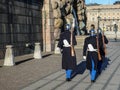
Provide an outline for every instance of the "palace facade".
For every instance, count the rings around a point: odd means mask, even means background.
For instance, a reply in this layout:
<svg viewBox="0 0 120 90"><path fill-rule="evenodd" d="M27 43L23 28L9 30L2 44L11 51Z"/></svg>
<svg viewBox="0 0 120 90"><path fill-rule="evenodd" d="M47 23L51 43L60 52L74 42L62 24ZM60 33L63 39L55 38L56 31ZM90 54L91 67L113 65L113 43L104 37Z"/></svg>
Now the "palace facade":
<svg viewBox="0 0 120 90"><path fill-rule="evenodd" d="M105 30L106 31L114 31L115 23L117 25L118 29L116 30L120 31L120 4L115 4L117 5L93 5L87 6L86 12L87 14L87 25L88 31L90 29L90 25L93 24L95 24L97 30L98 26L98 16L99 18L99 24L100 28Z"/></svg>

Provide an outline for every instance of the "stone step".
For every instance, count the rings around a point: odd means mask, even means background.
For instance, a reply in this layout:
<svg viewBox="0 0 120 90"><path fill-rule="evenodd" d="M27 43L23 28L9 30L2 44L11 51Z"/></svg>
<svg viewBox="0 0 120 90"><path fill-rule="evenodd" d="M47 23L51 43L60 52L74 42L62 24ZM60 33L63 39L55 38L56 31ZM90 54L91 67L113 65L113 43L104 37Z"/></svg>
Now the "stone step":
<svg viewBox="0 0 120 90"><path fill-rule="evenodd" d="M76 36L77 44L75 47L75 49L82 49L83 48L84 40L87 36Z"/></svg>
<svg viewBox="0 0 120 90"><path fill-rule="evenodd" d="M116 38L116 35L119 40L120 38L120 31L119 31L116 33L112 31L107 31L103 33L105 34L107 38L113 39Z"/></svg>

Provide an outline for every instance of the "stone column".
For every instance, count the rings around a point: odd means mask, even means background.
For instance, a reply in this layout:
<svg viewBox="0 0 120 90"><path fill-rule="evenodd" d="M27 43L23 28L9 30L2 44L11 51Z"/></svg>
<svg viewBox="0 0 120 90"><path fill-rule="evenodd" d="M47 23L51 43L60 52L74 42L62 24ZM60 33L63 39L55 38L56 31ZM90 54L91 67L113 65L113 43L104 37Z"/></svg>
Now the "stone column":
<svg viewBox="0 0 120 90"><path fill-rule="evenodd" d="M42 58L40 46L40 43L35 43L35 45L34 56L32 56L36 59L41 59Z"/></svg>
<svg viewBox="0 0 120 90"><path fill-rule="evenodd" d="M60 54L60 49L61 48L57 47L59 37L60 39L61 28L63 24L63 21L61 17L61 13L60 6L59 5L60 1L53 0L52 3L53 14L53 18L54 22L53 21L54 25L54 45L55 43L54 47L55 45L54 50L55 55L56 54Z"/></svg>
<svg viewBox="0 0 120 90"><path fill-rule="evenodd" d="M52 43L53 34L52 36L53 32L53 23L52 19L53 21L52 16L53 16L52 13L53 15L52 11L51 2L52 4L51 0L44 0L44 3L42 11L42 22L43 26L42 24L43 28L43 31L42 29L43 33L43 43L44 51L48 52L52 51L52 48L53 44L52 46L53 41Z"/></svg>
<svg viewBox="0 0 120 90"><path fill-rule="evenodd" d="M14 46L10 45L7 45L6 48L6 50L4 62L4 66L13 66L14 64L14 57L12 47Z"/></svg>

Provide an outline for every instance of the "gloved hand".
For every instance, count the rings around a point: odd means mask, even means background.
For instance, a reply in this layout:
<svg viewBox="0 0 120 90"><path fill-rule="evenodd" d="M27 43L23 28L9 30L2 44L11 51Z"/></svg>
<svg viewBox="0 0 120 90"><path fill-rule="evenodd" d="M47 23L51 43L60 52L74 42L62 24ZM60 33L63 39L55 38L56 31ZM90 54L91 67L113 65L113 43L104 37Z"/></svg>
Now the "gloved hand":
<svg viewBox="0 0 120 90"><path fill-rule="evenodd" d="M56 50L59 51L61 49L58 47L56 47Z"/></svg>
<svg viewBox="0 0 120 90"><path fill-rule="evenodd" d="M83 59L86 60L86 56L83 56Z"/></svg>

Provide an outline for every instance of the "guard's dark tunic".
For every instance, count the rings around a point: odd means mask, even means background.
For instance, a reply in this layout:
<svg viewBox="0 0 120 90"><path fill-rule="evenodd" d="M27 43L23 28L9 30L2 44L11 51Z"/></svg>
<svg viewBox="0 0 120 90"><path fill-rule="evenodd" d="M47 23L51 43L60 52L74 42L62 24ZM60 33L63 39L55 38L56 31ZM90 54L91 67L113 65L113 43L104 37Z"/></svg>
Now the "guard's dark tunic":
<svg viewBox="0 0 120 90"><path fill-rule="evenodd" d="M88 44L92 44L93 48L96 49L97 49L97 43L96 36L90 36L86 38L85 39L83 49L83 56L86 56L86 68L90 70L92 69L92 65L91 60L93 60L94 61L95 67L94 69L97 70L98 58L98 53L95 51L89 52L91 51L87 51L88 49Z"/></svg>
<svg viewBox="0 0 120 90"><path fill-rule="evenodd" d="M73 69L71 70L75 69L76 65L76 54L75 56L71 56L71 47L63 47L64 43L63 45L63 40L66 39L69 43L70 45L70 41L71 35L70 31L66 31L62 33L61 32L60 39L58 45L58 47L62 49L63 50L62 53L62 69L67 69L65 70L69 69ZM76 39L74 34L73 36L73 45L76 45L77 44Z"/></svg>

